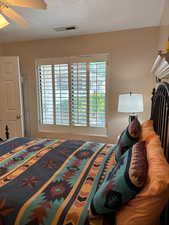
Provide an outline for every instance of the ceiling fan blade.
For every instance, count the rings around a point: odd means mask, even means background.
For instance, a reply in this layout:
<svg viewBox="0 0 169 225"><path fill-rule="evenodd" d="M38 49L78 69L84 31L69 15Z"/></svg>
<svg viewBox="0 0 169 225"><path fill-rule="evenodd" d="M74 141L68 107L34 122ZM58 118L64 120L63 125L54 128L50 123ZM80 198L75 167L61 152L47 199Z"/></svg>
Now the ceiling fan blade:
<svg viewBox="0 0 169 225"><path fill-rule="evenodd" d="M46 9L47 7L47 5L44 0L6 0L6 2L10 5L22 7L34 8L39 9Z"/></svg>
<svg viewBox="0 0 169 225"><path fill-rule="evenodd" d="M1 13L0 15L0 29L8 25L9 23L6 19Z"/></svg>
<svg viewBox="0 0 169 225"><path fill-rule="evenodd" d="M19 24L24 27L26 28L29 27L29 23L21 16L12 9L10 8L4 7L6 8L2 8L1 11L4 15L13 20L18 24Z"/></svg>

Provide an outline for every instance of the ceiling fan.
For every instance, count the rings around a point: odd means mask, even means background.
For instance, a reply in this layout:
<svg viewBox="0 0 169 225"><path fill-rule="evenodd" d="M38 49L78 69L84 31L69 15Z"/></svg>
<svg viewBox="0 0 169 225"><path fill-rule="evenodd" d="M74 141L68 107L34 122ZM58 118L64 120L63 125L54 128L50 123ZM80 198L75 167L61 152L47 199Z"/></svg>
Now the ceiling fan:
<svg viewBox="0 0 169 225"><path fill-rule="evenodd" d="M29 25L29 23L20 15L11 8L11 6L25 7L37 9L46 9L47 7L47 5L44 0L0 0L0 28L2 28L8 25L9 23L6 18L6 17L10 19L15 21L18 24L24 27L28 27Z"/></svg>

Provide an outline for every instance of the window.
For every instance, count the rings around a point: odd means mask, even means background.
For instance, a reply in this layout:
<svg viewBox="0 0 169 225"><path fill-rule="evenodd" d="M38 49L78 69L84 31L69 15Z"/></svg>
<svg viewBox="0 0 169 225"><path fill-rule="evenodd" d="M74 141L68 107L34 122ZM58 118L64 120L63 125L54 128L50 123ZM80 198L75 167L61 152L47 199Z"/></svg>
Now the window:
<svg viewBox="0 0 169 225"><path fill-rule="evenodd" d="M83 58L82 62L79 58L78 62L77 62L71 58L67 59L67 63L64 57L63 63L61 62L58 63L48 60L48 63L39 62L38 67L39 94L40 112L39 110L40 118L40 124L45 125L58 125L76 127L91 127L104 128L106 125L106 84L107 68L106 70L107 60L87 60Z"/></svg>

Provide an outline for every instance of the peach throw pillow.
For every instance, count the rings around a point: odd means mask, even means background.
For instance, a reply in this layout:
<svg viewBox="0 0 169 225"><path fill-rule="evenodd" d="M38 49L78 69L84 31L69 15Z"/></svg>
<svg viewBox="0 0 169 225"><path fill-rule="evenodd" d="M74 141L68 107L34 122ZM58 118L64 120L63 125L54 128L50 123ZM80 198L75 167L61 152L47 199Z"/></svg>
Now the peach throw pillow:
<svg viewBox="0 0 169 225"><path fill-rule="evenodd" d="M141 126L141 138L140 136L141 141L146 141L146 142L150 141L151 138L156 134L153 127L153 122L152 120L148 120L144 122Z"/></svg>
<svg viewBox="0 0 169 225"><path fill-rule="evenodd" d="M157 225L159 221L159 217L161 212L166 204L169 198L169 165L166 160L164 155L159 136L155 135L147 142L147 158L149 167L148 170L148 178L145 186L140 193L135 196L136 197L127 203L116 215L116 225Z"/></svg>

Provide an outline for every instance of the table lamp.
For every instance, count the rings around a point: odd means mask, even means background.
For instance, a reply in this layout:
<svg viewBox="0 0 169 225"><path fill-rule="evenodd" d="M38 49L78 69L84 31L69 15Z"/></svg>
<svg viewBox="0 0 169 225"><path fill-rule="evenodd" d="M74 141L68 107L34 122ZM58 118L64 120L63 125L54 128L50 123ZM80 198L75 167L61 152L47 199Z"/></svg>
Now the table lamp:
<svg viewBox="0 0 169 225"><path fill-rule="evenodd" d="M137 118L137 114L135 113L142 112L143 112L143 96L142 94L138 94L132 93L131 92L127 94L121 94L119 95L118 106L118 112L130 113L129 114L129 122L130 122L135 118Z"/></svg>

